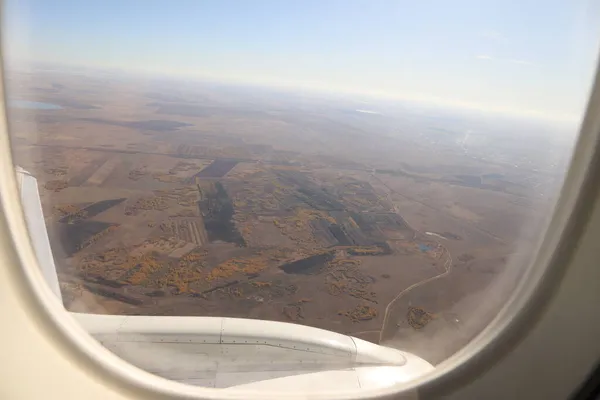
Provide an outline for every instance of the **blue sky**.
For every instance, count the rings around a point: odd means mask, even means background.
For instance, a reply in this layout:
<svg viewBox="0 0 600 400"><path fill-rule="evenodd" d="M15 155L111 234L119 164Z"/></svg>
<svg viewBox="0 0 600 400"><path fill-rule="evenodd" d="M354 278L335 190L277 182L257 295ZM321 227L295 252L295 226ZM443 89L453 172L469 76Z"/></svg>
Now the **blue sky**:
<svg viewBox="0 0 600 400"><path fill-rule="evenodd" d="M596 58L600 32L600 5L592 0L522 0L358 1L214 0L171 1L167 0L30 1L8 0L6 17L7 54L14 60L49 61L68 64L118 68L176 75L353 93L502 112L528 114L550 118L578 117L584 106Z"/></svg>

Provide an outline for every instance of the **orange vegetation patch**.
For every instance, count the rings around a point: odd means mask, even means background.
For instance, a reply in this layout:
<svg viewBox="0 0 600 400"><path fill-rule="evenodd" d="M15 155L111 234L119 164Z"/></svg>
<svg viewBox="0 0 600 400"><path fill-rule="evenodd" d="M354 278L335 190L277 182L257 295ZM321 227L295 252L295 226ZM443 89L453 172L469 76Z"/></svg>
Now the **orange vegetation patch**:
<svg viewBox="0 0 600 400"><path fill-rule="evenodd" d="M166 198L162 197L155 196L151 197L147 197L138 199L134 204L128 207L125 212L126 215L130 215L134 214L137 210L158 210L158 211L167 209L169 206Z"/></svg>
<svg viewBox="0 0 600 400"><path fill-rule="evenodd" d="M146 282L150 274L151 274L157 271L161 268L161 264L156 260L155 255L151 254L146 254L138 258L131 260L129 264L133 264L132 268L134 271L127 280L127 283L134 285L140 285Z"/></svg>
<svg viewBox="0 0 600 400"><path fill-rule="evenodd" d="M178 294L189 293L194 293L190 286L194 283L201 281L204 277L199 266L186 265L186 266L178 268L170 268L167 274L158 282L158 286L164 286L176 288Z"/></svg>
<svg viewBox="0 0 600 400"><path fill-rule="evenodd" d="M340 267L344 267L357 266L361 264L361 262L359 259L341 258L337 258L327 263L330 268Z"/></svg>
<svg viewBox="0 0 600 400"><path fill-rule="evenodd" d="M205 277L202 271L204 267L204 263L207 252L205 251L199 252L193 251L180 258L178 265L171 267L165 275L155 283L157 287L162 287L166 286L175 288L179 294L186 293L194 293L190 286L191 285L204 279Z"/></svg>
<svg viewBox="0 0 600 400"><path fill-rule="evenodd" d="M329 262L329 271L326 277L326 290L330 295L337 296L344 294L373 303L377 303L377 295L375 291L371 290L374 279L360 271L358 267L360 264L360 260L344 258L333 260Z"/></svg>
<svg viewBox="0 0 600 400"><path fill-rule="evenodd" d="M80 207L77 206L72 204L66 204L64 205L60 205L54 206L54 213L62 217L68 215L72 215L80 211Z"/></svg>
<svg viewBox="0 0 600 400"><path fill-rule="evenodd" d="M192 252L185 255L181 257L180 261L180 265L181 265L198 262L203 260L206 256L207 254L206 250L200 253L198 252Z"/></svg>
<svg viewBox="0 0 600 400"><path fill-rule="evenodd" d="M113 225L111 226L110 226L106 229L96 234L90 238L81 243L78 247L79 249L80 250L95 243L96 242L101 238L108 234L114 232L117 228L118 230L119 225Z"/></svg>
<svg viewBox="0 0 600 400"><path fill-rule="evenodd" d="M66 175L68 170L68 167L64 166L59 166L61 167L50 168L46 168L45 171L47 173L54 176L59 177Z"/></svg>
<svg viewBox="0 0 600 400"><path fill-rule="evenodd" d="M66 204L68 205L59 205L54 207L57 212L62 216L74 213L78 211L79 211L79 207L76 206L71 204Z"/></svg>
<svg viewBox="0 0 600 400"><path fill-rule="evenodd" d="M191 288L192 284L205 278L202 270L205 253L190 253L180 259L178 263L166 260L161 260L158 252L152 251L137 256L131 255L131 249L119 248L113 248L101 254L97 254L86 257L79 265L79 270L84 274L90 276L100 276L107 278L112 275L117 282L157 289L174 288L177 294L188 293L195 293Z"/></svg>
<svg viewBox="0 0 600 400"><path fill-rule="evenodd" d="M407 314L407 320L411 326L415 329L421 329L425 327L433 318L433 314L430 313L421 308L417 307L409 307Z"/></svg>
<svg viewBox="0 0 600 400"><path fill-rule="evenodd" d="M68 182L65 180L52 180L47 182L44 186L45 189L55 191L53 192L58 192L68 187Z"/></svg>
<svg viewBox="0 0 600 400"><path fill-rule="evenodd" d="M253 281L252 280L251 285L258 288L268 288L272 286L272 284L271 282Z"/></svg>
<svg viewBox="0 0 600 400"><path fill-rule="evenodd" d="M323 247L317 239L313 235L310 222L317 220L324 220L331 224L335 223L335 219L323 211L300 208L295 208L293 216L273 219L273 223L283 235L294 241L298 248L306 250L310 250Z"/></svg>
<svg viewBox="0 0 600 400"><path fill-rule="evenodd" d="M368 305L362 304L357 306L353 309L348 311L342 311L338 312L338 315L346 316L352 320L352 322L358 322L370 320L378 316L378 311L374 308Z"/></svg>
<svg viewBox="0 0 600 400"><path fill-rule="evenodd" d="M164 183L179 183L183 182L184 178L169 174L156 173L152 175L154 179Z"/></svg>
<svg viewBox="0 0 600 400"><path fill-rule="evenodd" d="M248 275L260 272L268 266L262 257L250 257L252 258L244 259L232 258L218 265L207 275L206 280L210 282L216 279L223 278L228 278L238 272L243 273Z"/></svg>

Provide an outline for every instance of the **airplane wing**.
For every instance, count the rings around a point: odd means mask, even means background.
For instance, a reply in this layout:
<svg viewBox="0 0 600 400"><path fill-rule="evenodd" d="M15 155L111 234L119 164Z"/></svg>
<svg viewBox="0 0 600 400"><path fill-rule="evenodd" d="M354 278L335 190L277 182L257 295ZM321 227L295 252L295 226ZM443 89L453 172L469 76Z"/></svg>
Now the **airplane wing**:
<svg viewBox="0 0 600 400"><path fill-rule="evenodd" d="M411 380L433 370L433 366L416 355L372 343L346 335L303 325L263 320L219 317L133 316L71 313L74 318L98 341L125 360L142 369L162 377L188 384L232 390L270 390L309 393L353 391L386 387ZM45 224L36 180L30 173L17 166L17 175L26 220L35 252L46 281L56 295L62 299L54 260Z"/></svg>

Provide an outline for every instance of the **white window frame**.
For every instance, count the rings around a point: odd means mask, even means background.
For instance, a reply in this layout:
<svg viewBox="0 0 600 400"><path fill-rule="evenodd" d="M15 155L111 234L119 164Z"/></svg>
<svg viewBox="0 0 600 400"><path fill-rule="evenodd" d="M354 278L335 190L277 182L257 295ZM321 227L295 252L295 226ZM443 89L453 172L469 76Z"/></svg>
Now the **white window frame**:
<svg viewBox="0 0 600 400"><path fill-rule="evenodd" d="M354 395L326 394L310 397L315 399L392 398L400 396L433 398L565 398L580 384L600 357L600 244L597 239L600 235L600 155L598 151L600 136L600 93L597 71L596 79L569 170L549 227L540 244L537 256L500 313L469 345L436 367L433 373L402 386ZM107 350L85 333L69 316L43 279L27 231L20 202L10 149L10 137L7 129L4 85L0 84L0 193L0 307L0 315L15 317L4 322L0 335L3 375L12 368L14 380L1 376L0 393L5 393L9 385L23 385L23 393L38 390L48 398L72 398L73 388L79 388L88 398L145 398L261 399L304 398L303 394L253 393L190 386L157 377L132 366ZM29 370L52 372L52 366L79 376L65 375L61 384L52 385L53 392L36 385L36 377L27 376L26 366L18 356L29 360ZM46 357L40 357L36 350L44 349ZM578 315L571 310L582 310L586 315ZM22 372L25 381L17 379ZM21 337L24 344L14 340Z"/></svg>

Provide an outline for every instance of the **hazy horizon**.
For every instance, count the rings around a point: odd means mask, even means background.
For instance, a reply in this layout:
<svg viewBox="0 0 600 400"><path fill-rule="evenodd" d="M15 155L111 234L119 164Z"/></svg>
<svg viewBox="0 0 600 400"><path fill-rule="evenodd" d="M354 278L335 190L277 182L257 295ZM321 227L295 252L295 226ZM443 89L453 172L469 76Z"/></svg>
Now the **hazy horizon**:
<svg viewBox="0 0 600 400"><path fill-rule="evenodd" d="M489 2L485 4L469 0L431 5L399 1L349 2L304 1L296 4L272 1L232 2L225 1L127 2L93 2L58 1L50 3L34 0L6 2L4 39L8 63L46 62L103 69L107 68L154 76L166 75L180 78L357 96L544 119L577 122L581 116L594 70L600 33L600 14L591 9L598 6L587 0L546 3L542 11L536 2Z"/></svg>
<svg viewBox="0 0 600 400"><path fill-rule="evenodd" d="M37 69L62 75L79 74L94 78L94 74L110 79L130 79L145 83L150 89L154 84L163 85L168 83L177 84L169 88L169 92L177 92L182 89L179 85L200 85L196 88L185 87L186 93L200 90L206 85L213 85L242 90L258 90L270 96L282 95L323 102L329 100L354 105L357 113L388 117L410 113L414 115L430 116L438 114L459 115L469 118L491 118L495 121L520 122L549 128L558 133L563 133L569 136L577 134L583 114L573 118L549 117L540 113L520 113L483 109L467 105L453 104L377 96L372 94L328 91L312 88L288 86L279 86L249 81L229 81L224 79L199 77L160 73L144 72L113 67L79 65L17 60L13 65L6 65L6 73L10 77L12 73L30 73ZM27 98L22 100L40 100ZM365 110L375 112L364 113Z"/></svg>

